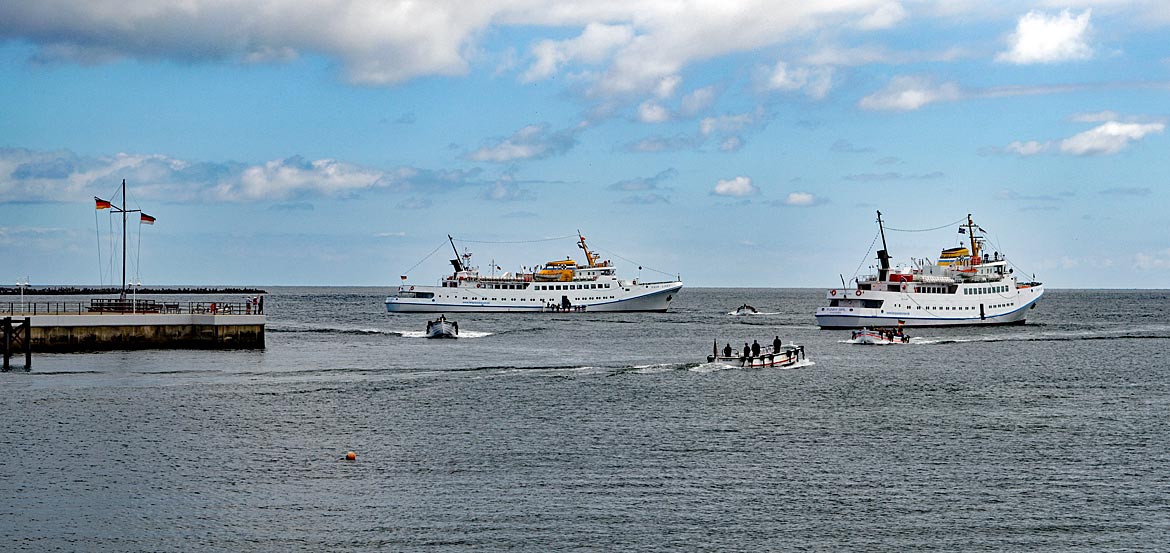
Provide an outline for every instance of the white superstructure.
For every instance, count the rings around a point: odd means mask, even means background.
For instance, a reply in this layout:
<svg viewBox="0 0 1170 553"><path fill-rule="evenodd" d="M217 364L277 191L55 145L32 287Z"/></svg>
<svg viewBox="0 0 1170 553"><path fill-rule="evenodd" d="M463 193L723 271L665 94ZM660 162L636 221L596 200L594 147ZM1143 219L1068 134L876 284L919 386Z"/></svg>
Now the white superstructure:
<svg viewBox="0 0 1170 553"><path fill-rule="evenodd" d="M829 305L818 308L815 315L819 326L826 329L909 326L917 327L938 326L1024 324L1028 311L1034 308L1044 292L1040 282L1019 282L1007 261L997 252L991 255L982 252L983 242L980 229L969 216L963 230L970 239L970 246L943 250L937 263L919 259L909 266L891 268L879 211L878 220L882 235L882 249L877 253L880 264L878 274L857 278L856 288L834 288L825 293Z"/></svg>
<svg viewBox="0 0 1170 553"><path fill-rule="evenodd" d="M534 312L549 311L570 312L665 311L684 284L679 279L661 282L643 282L619 279L610 261L601 261L587 248L584 237L578 234L578 247L585 251L586 263L579 265L571 259L549 262L534 270L517 273L506 272L499 276L486 276L470 265L470 252L451 260L456 272L442 278L438 285L412 285L404 281L398 288L396 294L385 298L388 312Z"/></svg>

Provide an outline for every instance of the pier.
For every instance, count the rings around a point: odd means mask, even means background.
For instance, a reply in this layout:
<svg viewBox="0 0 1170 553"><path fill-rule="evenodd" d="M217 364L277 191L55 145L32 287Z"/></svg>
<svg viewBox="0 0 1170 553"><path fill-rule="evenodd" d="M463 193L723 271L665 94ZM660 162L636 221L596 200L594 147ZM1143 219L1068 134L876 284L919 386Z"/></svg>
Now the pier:
<svg viewBox="0 0 1170 553"><path fill-rule="evenodd" d="M28 352L71 352L140 349L261 349L265 347L264 332L266 317L262 311L262 305L249 302L162 302L151 300L112 299L94 299L87 302L56 302L0 303L0 317L27 320L24 338ZM6 322L5 337L9 334Z"/></svg>

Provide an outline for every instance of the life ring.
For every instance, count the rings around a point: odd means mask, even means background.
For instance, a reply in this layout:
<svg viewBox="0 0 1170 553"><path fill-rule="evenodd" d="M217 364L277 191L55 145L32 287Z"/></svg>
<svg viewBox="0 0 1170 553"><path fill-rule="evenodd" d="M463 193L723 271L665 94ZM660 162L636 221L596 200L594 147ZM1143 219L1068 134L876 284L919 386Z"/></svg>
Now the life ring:
<svg viewBox="0 0 1170 553"><path fill-rule="evenodd" d="M477 284L477 288L482 288L482 284Z"/></svg>
<svg viewBox="0 0 1170 553"><path fill-rule="evenodd" d="M415 288L415 286L410 286L409 290L413 291Z"/></svg>
<svg viewBox="0 0 1170 553"><path fill-rule="evenodd" d="M862 292L859 288L855 293L856 296L861 296L862 294Z"/></svg>
<svg viewBox="0 0 1170 553"><path fill-rule="evenodd" d="M837 293L838 292L834 289L830 291L830 295L833 296L835 296Z"/></svg>
<svg viewBox="0 0 1170 553"><path fill-rule="evenodd" d="M907 284L903 283L901 286L901 289L904 293L907 289Z"/></svg>

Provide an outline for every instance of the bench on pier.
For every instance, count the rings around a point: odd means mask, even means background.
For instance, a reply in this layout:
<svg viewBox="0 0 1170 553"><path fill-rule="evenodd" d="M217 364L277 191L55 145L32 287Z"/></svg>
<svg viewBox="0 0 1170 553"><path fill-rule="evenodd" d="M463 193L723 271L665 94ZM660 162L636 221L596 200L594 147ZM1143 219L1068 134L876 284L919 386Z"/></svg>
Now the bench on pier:
<svg viewBox="0 0 1170 553"><path fill-rule="evenodd" d="M158 313L162 311L164 306L153 300L100 299L92 299L88 311L100 313Z"/></svg>

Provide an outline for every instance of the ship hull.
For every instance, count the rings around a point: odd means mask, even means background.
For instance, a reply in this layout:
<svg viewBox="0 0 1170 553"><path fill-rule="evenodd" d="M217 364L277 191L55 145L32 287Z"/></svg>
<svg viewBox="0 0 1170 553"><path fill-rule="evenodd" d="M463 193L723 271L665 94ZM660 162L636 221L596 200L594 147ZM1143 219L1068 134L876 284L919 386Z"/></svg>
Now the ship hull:
<svg viewBox="0 0 1170 553"><path fill-rule="evenodd" d="M847 307L820 307L815 314L818 326L824 329L857 329L867 327L928 327L1006 325L1024 325L1028 314L1038 303L1044 292L1042 285L1026 288L1019 288L1009 297L985 298L981 301L967 296L943 298L936 295L865 291L859 299L882 302L883 308ZM911 305L914 309L897 308ZM896 307L884 308L885 304ZM921 309L924 304L930 308Z"/></svg>
<svg viewBox="0 0 1170 553"><path fill-rule="evenodd" d="M411 291L411 295L428 297L413 297L389 296L385 302L387 311L393 313L443 313L476 312L515 313L567 312L665 312L682 287L682 282L671 282L636 284L609 290L572 290L549 292L538 292L530 290L489 290L471 287L448 288L444 287L417 287ZM562 308L564 298L568 300L568 308Z"/></svg>

